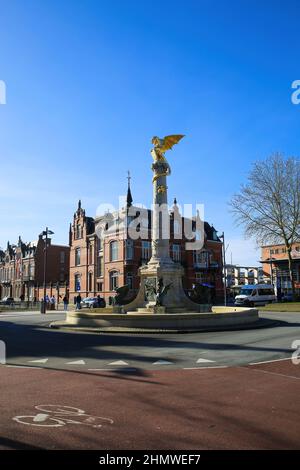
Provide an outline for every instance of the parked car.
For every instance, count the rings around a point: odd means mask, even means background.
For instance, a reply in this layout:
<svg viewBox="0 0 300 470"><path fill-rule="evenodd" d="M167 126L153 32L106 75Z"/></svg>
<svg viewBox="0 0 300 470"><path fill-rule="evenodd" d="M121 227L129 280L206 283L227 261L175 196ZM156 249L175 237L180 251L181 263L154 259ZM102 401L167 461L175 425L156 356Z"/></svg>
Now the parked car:
<svg viewBox="0 0 300 470"><path fill-rule="evenodd" d="M104 298L99 297L87 297L82 300L81 305L82 308L102 308L106 306L106 304Z"/></svg>
<svg viewBox="0 0 300 470"><path fill-rule="evenodd" d="M263 305L267 303L276 302L276 297L273 285L269 284L258 284L254 285L246 285L242 287L239 294L235 298L235 306L248 306Z"/></svg>
<svg viewBox="0 0 300 470"><path fill-rule="evenodd" d="M14 298L6 296L6 297L3 298L0 302L1 305L13 305L14 303Z"/></svg>

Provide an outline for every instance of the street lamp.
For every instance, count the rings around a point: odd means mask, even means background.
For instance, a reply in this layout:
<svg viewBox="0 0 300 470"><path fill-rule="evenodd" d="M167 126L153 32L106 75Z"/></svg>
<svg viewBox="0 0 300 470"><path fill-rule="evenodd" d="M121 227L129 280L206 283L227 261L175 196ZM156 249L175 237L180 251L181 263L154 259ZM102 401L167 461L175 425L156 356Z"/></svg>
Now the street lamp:
<svg viewBox="0 0 300 470"><path fill-rule="evenodd" d="M225 245L225 237L224 232L221 233L223 234L218 237L221 239L222 239L223 257L223 270L224 282L223 286L224 292L224 305L227 306L227 288L226 283L227 285L226 278L226 268Z"/></svg>
<svg viewBox="0 0 300 470"><path fill-rule="evenodd" d="M55 233L47 228L46 226L46 230L43 231L40 235L41 238L45 241L44 250L44 263L43 284L43 298L41 304L41 308L40 312L43 314L47 313L46 312L46 280L47 260L47 253L48 239L48 235L52 235Z"/></svg>

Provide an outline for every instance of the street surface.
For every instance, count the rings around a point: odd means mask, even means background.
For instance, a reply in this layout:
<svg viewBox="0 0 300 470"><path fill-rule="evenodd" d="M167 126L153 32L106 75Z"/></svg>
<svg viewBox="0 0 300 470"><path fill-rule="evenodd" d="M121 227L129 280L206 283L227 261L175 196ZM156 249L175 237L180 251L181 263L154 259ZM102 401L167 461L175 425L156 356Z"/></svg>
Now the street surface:
<svg viewBox="0 0 300 470"><path fill-rule="evenodd" d="M10 313L0 314L0 339L6 343L6 364L0 365L1 382L0 449L46 448L51 449L247 449L297 449L300 444L299 404L300 388L300 366L292 363L292 343L300 338L300 313L263 313L262 317L280 321L274 326L252 330L185 334L143 335L88 333L51 329L47 326L51 321L65 318L63 313L50 313L45 316L38 313Z"/></svg>

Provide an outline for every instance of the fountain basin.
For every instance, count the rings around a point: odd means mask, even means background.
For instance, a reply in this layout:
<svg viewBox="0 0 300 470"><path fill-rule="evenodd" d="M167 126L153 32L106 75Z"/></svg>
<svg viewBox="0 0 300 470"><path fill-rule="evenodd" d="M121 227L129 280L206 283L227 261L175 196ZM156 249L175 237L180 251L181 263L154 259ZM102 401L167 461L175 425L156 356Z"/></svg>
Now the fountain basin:
<svg viewBox="0 0 300 470"><path fill-rule="evenodd" d="M94 328L101 331L118 332L188 332L246 328L253 326L259 321L258 310L254 308L232 307L226 307L212 306L211 312L201 313L190 312L154 314L135 312L129 312L125 314L113 313L94 313L78 311L74 312L68 312L66 321L62 322L52 322L51 327L69 327Z"/></svg>

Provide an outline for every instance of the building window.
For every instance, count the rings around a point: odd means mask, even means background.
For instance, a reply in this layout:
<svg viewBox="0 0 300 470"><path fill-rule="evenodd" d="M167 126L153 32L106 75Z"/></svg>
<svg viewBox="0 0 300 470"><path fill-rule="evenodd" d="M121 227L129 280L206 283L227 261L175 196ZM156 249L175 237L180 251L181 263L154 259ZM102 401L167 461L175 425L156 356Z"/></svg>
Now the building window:
<svg viewBox="0 0 300 470"><path fill-rule="evenodd" d="M178 262L180 261L181 257L180 245L178 244L173 244L172 249L172 255L173 261Z"/></svg>
<svg viewBox="0 0 300 470"><path fill-rule="evenodd" d="M97 277L99 277L103 276L103 256L98 256L97 259Z"/></svg>
<svg viewBox="0 0 300 470"><path fill-rule="evenodd" d="M149 241L142 241L142 260L149 260L151 257L151 242Z"/></svg>
<svg viewBox="0 0 300 470"><path fill-rule="evenodd" d="M76 274L75 277L75 290L76 292L81 290L80 275L81 274Z"/></svg>
<svg viewBox="0 0 300 470"><path fill-rule="evenodd" d="M89 272L88 277L88 288L90 292L93 290L93 273Z"/></svg>
<svg viewBox="0 0 300 470"><path fill-rule="evenodd" d="M118 259L118 241L112 241L110 244L110 261L117 261Z"/></svg>
<svg viewBox="0 0 300 470"><path fill-rule="evenodd" d="M193 253L194 263L197 264L205 264L207 267L208 263L208 252L206 251L194 251Z"/></svg>
<svg viewBox="0 0 300 470"><path fill-rule="evenodd" d="M126 260L132 260L134 257L134 249L133 240L126 240Z"/></svg>
<svg viewBox="0 0 300 470"><path fill-rule="evenodd" d="M93 263L93 245L90 245L89 248L89 264L92 265Z"/></svg>
<svg viewBox="0 0 300 470"><path fill-rule="evenodd" d="M102 250L102 240L99 236L99 238L97 238L97 250L100 251Z"/></svg>
<svg viewBox="0 0 300 470"><path fill-rule="evenodd" d="M65 253L66 252L62 251L60 253L60 263L63 264L65 263Z"/></svg>
<svg viewBox="0 0 300 470"><path fill-rule="evenodd" d="M76 248L75 253L75 266L81 265L80 264L80 248Z"/></svg>
<svg viewBox="0 0 300 470"><path fill-rule="evenodd" d="M101 282L97 282L97 292L101 292L103 289L103 283Z"/></svg>
<svg viewBox="0 0 300 470"><path fill-rule="evenodd" d="M132 288L133 290L133 273L129 272L128 272L126 276L126 283L131 291Z"/></svg>
<svg viewBox="0 0 300 470"><path fill-rule="evenodd" d="M76 239L80 239L82 236L82 231L81 226L78 222L76 225L75 237Z"/></svg>
<svg viewBox="0 0 300 470"><path fill-rule="evenodd" d="M110 272L110 291L113 291L117 289L118 285L118 273L117 271L114 271Z"/></svg>

